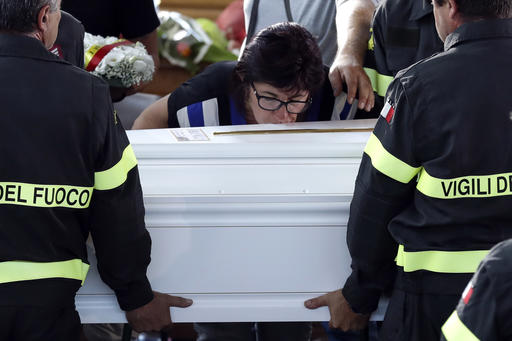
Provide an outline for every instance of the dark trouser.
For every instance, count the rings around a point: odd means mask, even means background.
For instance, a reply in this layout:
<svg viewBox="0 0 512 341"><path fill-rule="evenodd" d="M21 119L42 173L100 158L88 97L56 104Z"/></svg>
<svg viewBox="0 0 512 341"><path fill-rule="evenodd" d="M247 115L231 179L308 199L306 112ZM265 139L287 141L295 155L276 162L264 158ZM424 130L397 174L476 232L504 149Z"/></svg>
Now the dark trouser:
<svg viewBox="0 0 512 341"><path fill-rule="evenodd" d="M121 341L123 336L124 324L102 324L83 324L82 326L84 335L88 341L103 341L107 340L112 341Z"/></svg>
<svg viewBox="0 0 512 341"><path fill-rule="evenodd" d="M0 284L0 340L47 341L76 341L80 339L81 329L80 319L75 307L75 294L80 286L80 280L59 279L46 279L5 283Z"/></svg>
<svg viewBox="0 0 512 341"><path fill-rule="evenodd" d="M194 327L198 335L197 341L307 341L311 339L312 325L310 322L262 322L254 323L195 323Z"/></svg>
<svg viewBox="0 0 512 341"><path fill-rule="evenodd" d="M379 337L379 341L436 341L440 340L440 335L441 327L455 308L460 298L460 294L452 295L427 294L423 293L409 293L399 289L393 291L380 333Z"/></svg>
<svg viewBox="0 0 512 341"><path fill-rule="evenodd" d="M379 327L378 322L374 321L370 321L367 326L367 330L357 331L350 331L344 332L338 329L334 329L329 327L328 322L322 322L322 326L326 333L329 341L359 341L363 340L374 341L378 341L378 335Z"/></svg>
<svg viewBox="0 0 512 341"><path fill-rule="evenodd" d="M28 307L0 306L0 340L46 341L78 341L80 338L81 326L79 316L74 306L63 308Z"/></svg>

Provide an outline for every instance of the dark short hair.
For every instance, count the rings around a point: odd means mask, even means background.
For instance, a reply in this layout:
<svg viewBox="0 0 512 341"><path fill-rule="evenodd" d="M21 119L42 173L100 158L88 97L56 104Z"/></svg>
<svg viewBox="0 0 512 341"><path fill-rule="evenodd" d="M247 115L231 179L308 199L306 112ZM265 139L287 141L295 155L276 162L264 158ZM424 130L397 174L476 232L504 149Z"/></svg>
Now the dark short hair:
<svg viewBox="0 0 512 341"><path fill-rule="evenodd" d="M323 64L320 51L315 39L305 28L298 24L286 22L270 26L260 31L246 47L234 70L231 85L231 92L238 105L242 107L249 90L251 82L264 82L280 89L301 91L306 90L313 94L322 86L325 77Z"/></svg>
<svg viewBox="0 0 512 341"><path fill-rule="evenodd" d="M37 28L38 13L44 6L49 5L52 11L58 10L57 5L57 0L0 0L0 31L6 31L20 33L29 33L35 31Z"/></svg>
<svg viewBox="0 0 512 341"><path fill-rule="evenodd" d="M462 16L468 19L501 19L510 18L512 15L512 0L455 0L458 6L458 10ZM435 0L438 5L441 6L448 0Z"/></svg>

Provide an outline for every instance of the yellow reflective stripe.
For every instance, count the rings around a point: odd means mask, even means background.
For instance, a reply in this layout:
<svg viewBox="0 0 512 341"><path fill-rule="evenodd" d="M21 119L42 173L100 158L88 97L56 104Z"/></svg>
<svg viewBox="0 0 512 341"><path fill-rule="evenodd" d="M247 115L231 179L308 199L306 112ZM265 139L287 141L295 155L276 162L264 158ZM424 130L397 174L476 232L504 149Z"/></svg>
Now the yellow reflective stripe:
<svg viewBox="0 0 512 341"><path fill-rule="evenodd" d="M118 163L111 168L107 170L98 172L95 173L95 180L94 189L99 190L109 190L117 187L121 185L126 181L128 172L137 165L137 161L131 145L128 145L123 152L121 159Z"/></svg>
<svg viewBox="0 0 512 341"><path fill-rule="evenodd" d="M63 278L80 280L83 283L86 277L89 267L90 266L79 259L72 259L72 260L53 262L39 262L17 261L12 261L0 262L0 283L5 283L29 280L34 280L52 278Z"/></svg>
<svg viewBox="0 0 512 341"><path fill-rule="evenodd" d="M471 176L446 179L436 178L430 175L424 170L420 174L417 189L424 194L430 197L445 199L468 198L480 198L512 195L512 173L506 173L478 176Z"/></svg>
<svg viewBox="0 0 512 341"><path fill-rule="evenodd" d="M399 245L396 261L397 265L403 267L403 272L411 272L421 270L426 270L441 273L472 273L476 271L479 264L488 253L490 250L458 251L404 251L404 245Z"/></svg>
<svg viewBox="0 0 512 341"><path fill-rule="evenodd" d="M395 180L403 183L407 183L420 171L420 167L413 167L397 158L387 151L377 137L372 133L368 141L364 151L371 159L373 167L382 173Z"/></svg>
<svg viewBox="0 0 512 341"><path fill-rule="evenodd" d="M385 97L387 89L394 78L395 77L379 74L376 70L368 68L364 68L365 71L367 75L371 81L373 89L379 96Z"/></svg>
<svg viewBox="0 0 512 341"><path fill-rule="evenodd" d="M443 334L447 341L479 341L479 339L473 334L469 328L467 328L460 319L456 311L454 311L449 318L442 327Z"/></svg>
<svg viewBox="0 0 512 341"><path fill-rule="evenodd" d="M368 50L373 51L374 49L374 39L373 28L370 28L370 34L371 34L370 38L368 42Z"/></svg>
<svg viewBox="0 0 512 341"><path fill-rule="evenodd" d="M82 209L89 207L93 189L92 187L87 187L63 185L49 185L14 182L0 182L0 204L6 204L28 206L48 208L51 207L61 207Z"/></svg>

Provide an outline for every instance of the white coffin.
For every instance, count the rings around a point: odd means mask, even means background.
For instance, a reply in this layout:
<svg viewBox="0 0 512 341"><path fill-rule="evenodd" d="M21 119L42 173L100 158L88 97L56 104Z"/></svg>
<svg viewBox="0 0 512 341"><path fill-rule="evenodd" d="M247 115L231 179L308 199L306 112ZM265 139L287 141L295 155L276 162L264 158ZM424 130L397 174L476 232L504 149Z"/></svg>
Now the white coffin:
<svg viewBox="0 0 512 341"><path fill-rule="evenodd" d="M305 300L341 287L349 273L350 260L345 241L346 227L355 178L369 131L319 133L214 135L214 132L247 130L373 128L374 120L301 123L286 125L265 125L127 131L138 160L146 210L146 224L153 240L152 259L148 274L154 290L191 298L195 303L188 309L172 308L171 313L174 322L283 321L329 321L327 307L312 311L303 307ZM125 318L109 288L101 282L97 273L94 255L91 251L89 258L92 265L87 279L75 301L83 323L124 322ZM381 310L373 318L381 319Z"/></svg>

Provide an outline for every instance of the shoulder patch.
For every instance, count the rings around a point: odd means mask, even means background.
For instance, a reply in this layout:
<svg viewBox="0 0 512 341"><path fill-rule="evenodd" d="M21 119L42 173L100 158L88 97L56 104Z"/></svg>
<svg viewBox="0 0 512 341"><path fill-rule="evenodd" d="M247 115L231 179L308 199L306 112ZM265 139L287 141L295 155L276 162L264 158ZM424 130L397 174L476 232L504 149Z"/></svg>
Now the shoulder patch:
<svg viewBox="0 0 512 341"><path fill-rule="evenodd" d="M464 303L465 304L467 305L469 301L470 300L473 293L473 286L471 282L469 282L464 291L462 295L462 299Z"/></svg>
<svg viewBox="0 0 512 341"><path fill-rule="evenodd" d="M381 111L380 115L390 124L394 116L395 109L393 105L390 102L388 98L382 110Z"/></svg>
<svg viewBox="0 0 512 341"><path fill-rule="evenodd" d="M63 57L62 47L60 45L56 44L54 44L49 50L51 53L57 56L62 59Z"/></svg>

